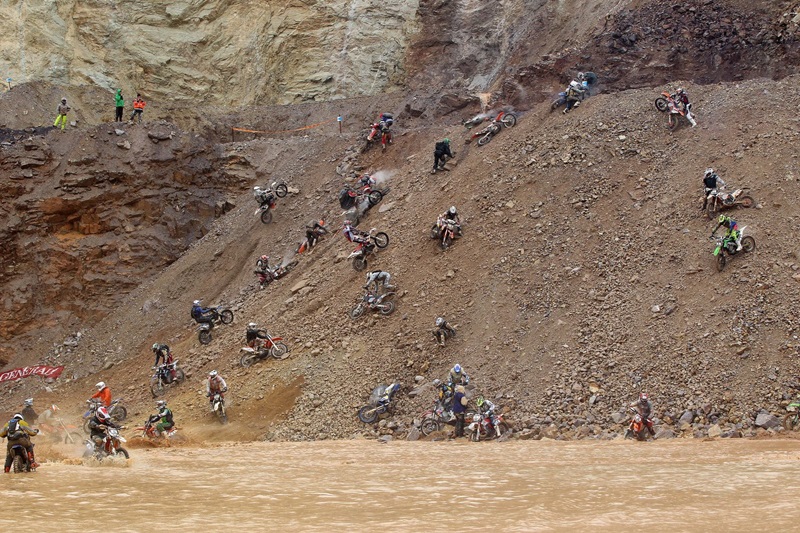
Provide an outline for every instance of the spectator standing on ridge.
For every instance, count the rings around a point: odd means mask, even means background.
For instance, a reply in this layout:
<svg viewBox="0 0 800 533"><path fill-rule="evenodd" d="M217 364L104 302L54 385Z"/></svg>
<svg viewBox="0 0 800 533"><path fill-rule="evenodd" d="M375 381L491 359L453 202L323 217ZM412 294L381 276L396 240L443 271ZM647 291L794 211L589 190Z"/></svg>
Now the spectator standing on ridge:
<svg viewBox="0 0 800 533"><path fill-rule="evenodd" d="M122 122L123 118L124 104L124 99L122 93L122 88L117 89L115 96L115 122Z"/></svg>
<svg viewBox="0 0 800 533"><path fill-rule="evenodd" d="M143 111L146 103L141 97L141 96L138 92L133 102L134 109L130 117L130 121L133 122L135 118L138 119L138 123L141 124L142 122Z"/></svg>
<svg viewBox="0 0 800 533"><path fill-rule="evenodd" d="M61 131L64 132L67 121L67 114L70 110L70 108L67 104L67 98L62 98L60 103L57 107L57 117L54 123L54 127L58 127L60 122L61 126Z"/></svg>

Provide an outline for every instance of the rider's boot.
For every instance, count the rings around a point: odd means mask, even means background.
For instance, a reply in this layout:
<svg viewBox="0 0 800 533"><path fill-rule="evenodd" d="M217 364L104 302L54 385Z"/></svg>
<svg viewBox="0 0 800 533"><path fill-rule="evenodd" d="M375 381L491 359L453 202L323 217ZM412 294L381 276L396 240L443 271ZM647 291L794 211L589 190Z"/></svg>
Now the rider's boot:
<svg viewBox="0 0 800 533"><path fill-rule="evenodd" d="M32 452L28 452L28 461L29 459L30 468L34 468L34 469L39 467L39 464L35 462L34 453Z"/></svg>

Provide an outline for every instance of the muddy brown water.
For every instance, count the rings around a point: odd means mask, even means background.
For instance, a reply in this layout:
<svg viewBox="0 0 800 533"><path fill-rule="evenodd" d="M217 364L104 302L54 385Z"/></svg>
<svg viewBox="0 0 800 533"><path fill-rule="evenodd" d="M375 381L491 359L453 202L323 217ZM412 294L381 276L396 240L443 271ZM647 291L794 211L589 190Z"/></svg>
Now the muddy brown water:
<svg viewBox="0 0 800 533"><path fill-rule="evenodd" d="M44 464L37 473L2 476L2 502L16 504L13 523L5 512L0 519L5 527L34 525L37 531L178 531L227 529L261 531L361 531L385 528L395 531L475 531L632 530L647 526L650 531L798 531L800 514L793 498L800 487L800 442L787 440L741 441L675 441L655 443L520 441L506 443L337 441L333 442L232 444L206 448L132 449L130 461L100 466L69 459ZM64 456L77 455L78 449L60 450Z"/></svg>

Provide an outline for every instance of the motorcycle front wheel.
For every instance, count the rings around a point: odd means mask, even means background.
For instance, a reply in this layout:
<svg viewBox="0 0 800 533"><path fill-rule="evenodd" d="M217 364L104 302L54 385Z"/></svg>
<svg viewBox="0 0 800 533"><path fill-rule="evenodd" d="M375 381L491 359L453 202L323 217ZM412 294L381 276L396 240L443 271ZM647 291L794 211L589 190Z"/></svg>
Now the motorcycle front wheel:
<svg viewBox="0 0 800 533"><path fill-rule="evenodd" d="M151 393L154 399L164 393L164 388L165 388L162 381L157 377L154 376L151 380L150 387Z"/></svg>
<svg viewBox="0 0 800 533"><path fill-rule="evenodd" d="M720 273L725 268L726 262L726 258L723 251L721 249L720 251L716 258L716 263L717 269Z"/></svg>
<svg viewBox="0 0 800 533"><path fill-rule="evenodd" d="M365 406L360 409L358 413L358 417L360 421L366 424L372 424L377 420L378 416L378 411L377 407L371 406Z"/></svg>
<svg viewBox="0 0 800 533"><path fill-rule="evenodd" d="M743 207L747 208L751 208L755 203L754 199L750 196L748 195L744 195L738 199L737 204L742 206Z"/></svg>
<svg viewBox="0 0 800 533"><path fill-rule="evenodd" d="M373 237L373 241L379 249L383 249L387 247L389 243L389 237L387 233L383 232L377 232Z"/></svg>
<svg viewBox="0 0 800 533"><path fill-rule="evenodd" d="M800 418L797 414L793 413L789 413L784 417L783 422L783 427L789 431L793 431L800 426Z"/></svg>
<svg viewBox="0 0 800 533"><path fill-rule="evenodd" d="M175 373L175 376L174 381L177 383L182 383L185 379L185 372L181 369L177 369Z"/></svg>
<svg viewBox="0 0 800 533"><path fill-rule="evenodd" d="M487 134L479 138L477 143L479 146L483 146L489 143L492 137L492 135L491 134Z"/></svg>
<svg viewBox="0 0 800 533"><path fill-rule="evenodd" d="M442 250L447 250L452 243L452 238L450 235L446 235L442 241L441 242L441 246Z"/></svg>
<svg viewBox="0 0 800 533"><path fill-rule="evenodd" d="M286 354L288 354L288 347L283 343L275 343L271 349L270 354L273 358L277 359L281 359L285 358Z"/></svg>
<svg viewBox="0 0 800 533"><path fill-rule="evenodd" d="M516 125L517 119L515 115L508 113L502 117L501 121L506 128L508 128L512 127Z"/></svg>
<svg viewBox="0 0 800 533"><path fill-rule="evenodd" d="M428 436L434 432L438 431L441 429L438 421L432 418L427 418L422 421L421 426L421 431L423 435Z"/></svg>
<svg viewBox="0 0 800 533"><path fill-rule="evenodd" d="M354 320L362 316L365 310L365 306L361 303L360 303L350 311L350 317Z"/></svg>
<svg viewBox="0 0 800 533"><path fill-rule="evenodd" d="M234 315L232 311L225 309L227 310L223 310L220 314L220 320L222 323L227 325L232 323L234 319Z"/></svg>
<svg viewBox="0 0 800 533"><path fill-rule="evenodd" d="M497 437L501 437L500 436L505 434L510 431L511 431L509 424L504 421L499 424L495 431Z"/></svg>
<svg viewBox="0 0 800 533"><path fill-rule="evenodd" d="M124 459L129 459L129 455L128 451L124 448L121 447L116 449L114 453L113 452L112 457L124 456L126 458Z"/></svg>
<svg viewBox="0 0 800 533"><path fill-rule="evenodd" d="M756 244L754 238L750 236L745 236L747 237L743 237L741 242L742 250L749 253L755 250Z"/></svg>
<svg viewBox="0 0 800 533"><path fill-rule="evenodd" d="M272 216L271 209L263 210L260 216L260 219L263 224L269 224L272 220Z"/></svg>
<svg viewBox="0 0 800 533"><path fill-rule="evenodd" d="M276 186L275 190L275 194L280 198L282 198L286 196L288 192L288 188L286 184L280 184Z"/></svg>
<svg viewBox="0 0 800 533"><path fill-rule="evenodd" d="M367 264L367 263L366 259L362 256L363 257L354 257L352 263L353 269L359 272L362 271L366 268Z"/></svg>
<svg viewBox="0 0 800 533"><path fill-rule="evenodd" d="M201 344L206 345L210 344L212 340L212 336L210 330L201 330L198 335L198 339Z"/></svg>
<svg viewBox="0 0 800 533"><path fill-rule="evenodd" d="M437 224L434 224L431 229L430 236L431 239L438 239L439 237L439 229Z"/></svg>
<svg viewBox="0 0 800 533"><path fill-rule="evenodd" d="M370 205L373 206L377 204L382 200L383 196L383 194L379 191L371 191L368 196L368 200Z"/></svg>
<svg viewBox="0 0 800 533"><path fill-rule="evenodd" d="M659 97L655 99L655 106L658 111L662 112L666 112L669 108L667 100L663 97Z"/></svg>

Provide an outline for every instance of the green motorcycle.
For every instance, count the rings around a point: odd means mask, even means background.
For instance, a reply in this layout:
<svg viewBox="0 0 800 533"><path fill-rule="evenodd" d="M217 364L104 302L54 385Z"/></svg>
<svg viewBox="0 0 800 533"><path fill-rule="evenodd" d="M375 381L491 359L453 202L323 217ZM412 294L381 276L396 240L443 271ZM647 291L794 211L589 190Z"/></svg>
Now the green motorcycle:
<svg viewBox="0 0 800 533"><path fill-rule="evenodd" d="M744 232L747 227L746 225L740 230L741 236L741 249L737 249L736 240L729 237L711 237L712 240L715 240L716 244L713 254L716 258L717 270L722 271L727 263L728 257L733 256L741 252L751 252L755 250L756 246L755 239L751 236L744 236Z"/></svg>
<svg viewBox="0 0 800 533"><path fill-rule="evenodd" d="M786 430L791 431L798 429L800 429L800 398L791 402L787 407L788 414L783 418L783 426Z"/></svg>

